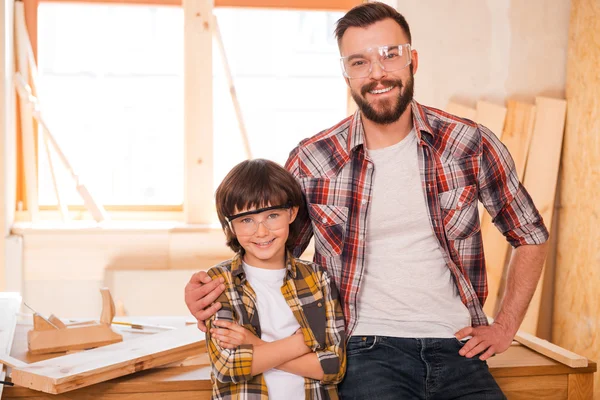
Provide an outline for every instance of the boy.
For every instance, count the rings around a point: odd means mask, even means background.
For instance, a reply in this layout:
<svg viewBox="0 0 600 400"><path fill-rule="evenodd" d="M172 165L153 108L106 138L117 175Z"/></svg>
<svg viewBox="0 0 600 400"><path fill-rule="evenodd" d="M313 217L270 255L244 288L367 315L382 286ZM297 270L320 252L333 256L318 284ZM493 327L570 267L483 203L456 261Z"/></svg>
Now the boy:
<svg viewBox="0 0 600 400"><path fill-rule="evenodd" d="M208 273L211 278L222 278L226 289L217 300L223 306L208 322L206 340L212 368L213 399L338 399L336 383L341 382L345 369L345 327L337 290L325 270L312 263L295 259L288 250L297 236L296 215L305 212L305 202L299 185L293 176L282 167L268 160L258 159L241 162L230 171L216 191L216 204L218 216L227 239L228 246L237 253L235 257L212 268Z"/></svg>

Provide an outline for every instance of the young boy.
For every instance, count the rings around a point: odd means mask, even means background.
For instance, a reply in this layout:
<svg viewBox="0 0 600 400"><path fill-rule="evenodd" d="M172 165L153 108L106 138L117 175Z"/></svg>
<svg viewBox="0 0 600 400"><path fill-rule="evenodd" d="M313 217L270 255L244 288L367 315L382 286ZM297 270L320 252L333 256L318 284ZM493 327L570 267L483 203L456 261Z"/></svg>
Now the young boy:
<svg viewBox="0 0 600 400"><path fill-rule="evenodd" d="M223 307L207 322L208 330L206 340L212 368L213 399L271 399L275 400L326 399L337 399L337 383L341 381L345 371L345 326L337 290L324 269L312 263L293 258L288 248L298 233L294 222L298 213L306 212L305 202L299 185L293 176L276 163L261 158L240 163L231 170L216 191L216 204L218 216L226 236L228 246L237 253L235 257L212 268L208 273L211 278L223 278L226 289L217 300Z"/></svg>

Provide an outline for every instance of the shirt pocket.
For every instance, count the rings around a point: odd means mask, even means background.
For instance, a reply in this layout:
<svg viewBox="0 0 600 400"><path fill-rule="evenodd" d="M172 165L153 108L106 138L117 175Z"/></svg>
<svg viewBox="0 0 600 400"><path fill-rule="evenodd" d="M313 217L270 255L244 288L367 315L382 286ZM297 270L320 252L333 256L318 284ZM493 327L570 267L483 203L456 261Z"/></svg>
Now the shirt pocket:
<svg viewBox="0 0 600 400"><path fill-rule="evenodd" d="M316 251L324 256L333 257L339 256L342 253L348 216L348 207L343 207L323 204L309 203L308 207L310 216L312 222L315 239Z"/></svg>
<svg viewBox="0 0 600 400"><path fill-rule="evenodd" d="M447 238L450 240L460 240L465 239L475 234L480 230L480 226L477 205L477 189L475 184L469 186L461 187L444 192L438 193L440 207L442 212L443 222Z"/></svg>
<svg viewBox="0 0 600 400"><path fill-rule="evenodd" d="M322 297L308 304L303 304L302 307L305 317L318 345L318 349L322 349L325 348L326 338L326 314L325 301Z"/></svg>

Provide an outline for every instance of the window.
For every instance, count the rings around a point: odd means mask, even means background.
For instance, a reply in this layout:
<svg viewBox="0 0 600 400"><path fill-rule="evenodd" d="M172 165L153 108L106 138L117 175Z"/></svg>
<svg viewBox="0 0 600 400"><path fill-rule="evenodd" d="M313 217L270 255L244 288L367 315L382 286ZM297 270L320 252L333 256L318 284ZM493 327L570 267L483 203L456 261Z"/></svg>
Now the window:
<svg viewBox="0 0 600 400"><path fill-rule="evenodd" d="M103 204L134 205L175 205L183 203L183 29L183 10L178 7L59 3L44 3L39 4L38 45L40 105L47 123L76 171ZM45 152L40 151L40 205L56 203L51 178L45 159ZM81 204L74 188L66 198L67 204ZM64 184L67 189L75 185Z"/></svg>
<svg viewBox="0 0 600 400"><path fill-rule="evenodd" d="M259 10L251 9L216 9L215 14L219 22L228 59L239 99L253 157L267 158L283 164L291 151L301 140L333 125L346 116L346 86L339 69L337 44L333 35L334 23L344 14L318 11ZM220 56L216 53L213 58L214 88L214 145L215 149L214 180L216 186L231 168L246 157L227 85Z"/></svg>
<svg viewBox="0 0 600 400"><path fill-rule="evenodd" d="M182 7L160 6L41 2L39 6L38 29L39 96L44 117L76 171L104 205L180 205L184 202L183 125L183 11ZM217 17L249 140L253 157L268 158L283 164L292 148L301 140L331 126L346 116L347 91L339 69L337 44L333 35L334 24L344 13L339 12L228 8L217 8L213 11ZM206 195L212 197L216 186L234 165L246 158L218 46L213 46L214 161L213 172L215 187L207 188ZM44 151L40 151L40 205L57 204ZM70 204L82 204L73 189L65 200Z"/></svg>

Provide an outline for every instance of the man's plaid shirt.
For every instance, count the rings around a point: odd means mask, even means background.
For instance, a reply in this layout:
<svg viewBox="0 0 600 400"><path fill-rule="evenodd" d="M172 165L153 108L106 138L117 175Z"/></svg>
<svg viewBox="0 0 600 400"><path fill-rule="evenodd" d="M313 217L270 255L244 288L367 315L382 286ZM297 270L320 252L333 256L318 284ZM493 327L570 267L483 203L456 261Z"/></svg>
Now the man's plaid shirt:
<svg viewBox="0 0 600 400"><path fill-rule="evenodd" d="M493 218L493 222L513 247L528 244L539 244L548 240L548 233L539 214L526 190L519 181L512 158L506 148L488 128L412 101L413 125L418 138L418 158L423 190L426 196L431 226L441 246L446 263L453 276L463 302L470 312L473 326L486 325L487 320L482 308L487 296L486 271L477 204L478 198ZM302 254L314 234L316 251L314 261L328 270L339 289L347 326L347 335L350 336L357 322L357 300L365 266L367 218L371 202L374 167L366 155L361 115L359 111L333 127L301 142L290 154L286 167L299 181L306 196L309 212L295 247L294 254Z"/></svg>
<svg viewBox="0 0 600 400"><path fill-rule="evenodd" d="M281 290L284 297L301 327L306 345L316 353L325 375L321 381L305 378L305 399L338 399L337 385L341 380L346 370L345 345L346 341L344 320L337 290L326 270L312 263L296 259L289 252L286 257L287 263L287 272ZM242 345L230 350L222 348L210 334L210 329L206 335L207 348L212 367L211 379L213 387L212 399L268 400L268 390L262 374L251 376L251 370L254 348L250 345ZM206 322L209 329L215 319L233 321L243 326L260 338L261 332L259 317L256 306L256 294L245 278L241 256L237 254L233 259L222 263L210 269L207 274L212 278L224 277L226 289L216 301L222 303L222 308Z"/></svg>

